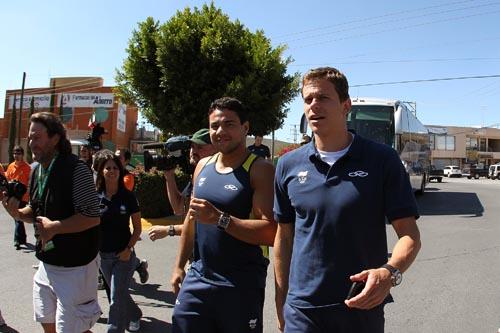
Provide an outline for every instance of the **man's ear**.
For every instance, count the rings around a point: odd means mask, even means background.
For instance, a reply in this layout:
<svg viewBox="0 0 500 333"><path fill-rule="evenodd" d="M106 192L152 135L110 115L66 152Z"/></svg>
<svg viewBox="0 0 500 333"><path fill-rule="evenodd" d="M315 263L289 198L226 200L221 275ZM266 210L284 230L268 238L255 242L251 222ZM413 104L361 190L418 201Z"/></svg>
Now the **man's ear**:
<svg viewBox="0 0 500 333"><path fill-rule="evenodd" d="M243 124L244 129L245 133L245 135L248 135L249 129L249 121L245 121Z"/></svg>
<svg viewBox="0 0 500 333"><path fill-rule="evenodd" d="M345 116L347 116L351 109L352 105L351 99L349 98L347 98L346 101L343 102L343 109Z"/></svg>

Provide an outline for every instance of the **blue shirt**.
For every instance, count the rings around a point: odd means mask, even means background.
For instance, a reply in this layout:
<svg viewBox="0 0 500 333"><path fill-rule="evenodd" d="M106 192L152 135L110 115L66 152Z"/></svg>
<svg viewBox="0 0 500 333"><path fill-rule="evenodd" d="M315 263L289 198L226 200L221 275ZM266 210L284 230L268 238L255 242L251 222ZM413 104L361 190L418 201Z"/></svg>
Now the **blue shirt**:
<svg viewBox="0 0 500 333"><path fill-rule="evenodd" d="M414 216L418 217L417 207L408 176L396 151L387 146L370 141L356 135L348 152L331 167L320 159L314 141L282 156L278 161L275 179L275 195L274 210L276 221L280 223L295 223L295 232L290 272L287 302L297 307L313 307L343 304L351 284L349 276L371 268L377 268L387 262L387 246L385 222L386 216L389 221L405 217Z"/></svg>
<svg viewBox="0 0 500 333"><path fill-rule="evenodd" d="M262 250L259 246L247 243L235 238L223 230L214 225L196 223L194 255L194 261L191 267L197 276L208 283L219 286L253 288L264 288L269 260L264 257ZM205 165L198 175L194 183L193 197L207 200L220 210L241 219L248 219L252 210L253 189L250 183L249 165L247 170L243 165L226 174L219 173L215 167L217 154Z"/></svg>

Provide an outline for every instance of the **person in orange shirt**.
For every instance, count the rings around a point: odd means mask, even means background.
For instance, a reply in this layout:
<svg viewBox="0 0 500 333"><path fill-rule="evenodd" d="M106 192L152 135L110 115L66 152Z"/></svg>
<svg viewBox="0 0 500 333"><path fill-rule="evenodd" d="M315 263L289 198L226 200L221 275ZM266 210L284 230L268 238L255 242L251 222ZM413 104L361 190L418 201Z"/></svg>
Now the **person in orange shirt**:
<svg viewBox="0 0 500 333"><path fill-rule="evenodd" d="M5 173L5 177L10 181L16 180L28 187L29 180L31 169L30 165L24 161L24 149L20 146L16 145L13 150L14 161L9 164ZM15 224L14 245L17 251L19 250L21 245L26 245L26 233L23 221L15 220ZM29 199L29 194L27 190L20 203L20 208L25 207Z"/></svg>

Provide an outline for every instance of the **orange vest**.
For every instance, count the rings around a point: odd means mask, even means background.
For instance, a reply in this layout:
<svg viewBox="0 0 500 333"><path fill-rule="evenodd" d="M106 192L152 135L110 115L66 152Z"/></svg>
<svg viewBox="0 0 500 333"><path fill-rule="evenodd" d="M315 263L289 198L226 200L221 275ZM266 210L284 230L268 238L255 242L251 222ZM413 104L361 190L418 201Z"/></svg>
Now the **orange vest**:
<svg viewBox="0 0 500 333"><path fill-rule="evenodd" d="M30 165L26 161L21 161L18 166L15 162L10 163L5 173L6 178L10 181L15 180L19 181L26 186L28 186L31 169ZM29 191L27 191L21 200L27 202L29 201Z"/></svg>

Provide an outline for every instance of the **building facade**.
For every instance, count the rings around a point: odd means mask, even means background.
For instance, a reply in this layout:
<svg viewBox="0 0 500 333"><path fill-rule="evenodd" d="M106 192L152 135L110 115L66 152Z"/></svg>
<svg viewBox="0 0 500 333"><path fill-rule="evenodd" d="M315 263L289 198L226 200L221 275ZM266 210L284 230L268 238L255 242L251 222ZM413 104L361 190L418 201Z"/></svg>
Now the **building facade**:
<svg viewBox="0 0 500 333"><path fill-rule="evenodd" d="M22 104L21 100L21 90L7 90L4 111L4 118L0 120L0 162L8 162L9 136L12 126L11 122L14 109L16 113L15 131L16 135L15 143L17 144L19 137L22 146L26 149L30 115L33 109L34 113L43 111L56 113L60 115L70 139L86 139L89 132L89 122L94 121L102 126L108 132L102 136L103 147L113 150L120 148L129 148L131 139L135 138L138 116L138 110L136 106L121 103L115 94L112 86L103 86L103 79L99 77L67 77L50 79L49 87L25 89Z"/></svg>
<svg viewBox="0 0 500 333"><path fill-rule="evenodd" d="M456 165L461 168L472 165L477 164L486 166L500 162L500 129L496 128L483 128L427 125L430 134L431 164L438 168L442 168L447 165Z"/></svg>

